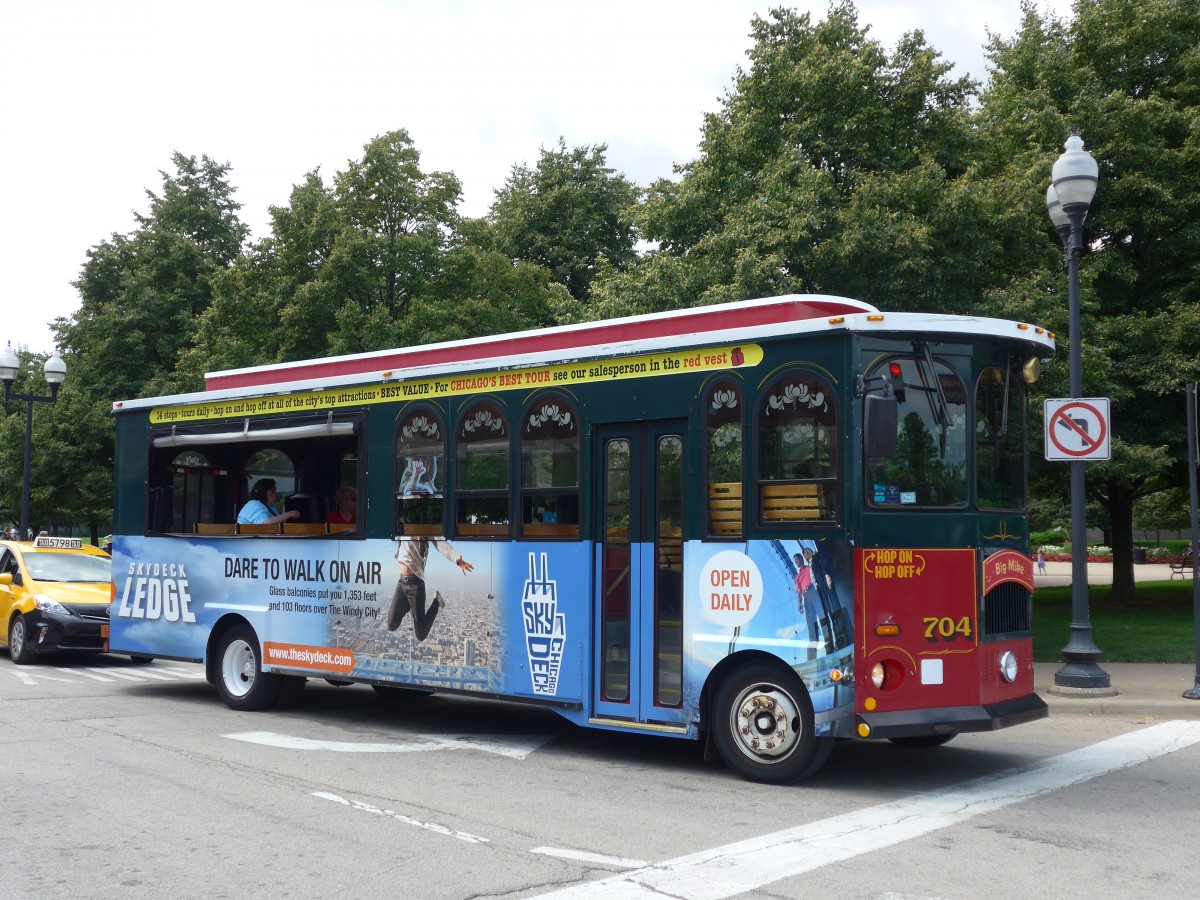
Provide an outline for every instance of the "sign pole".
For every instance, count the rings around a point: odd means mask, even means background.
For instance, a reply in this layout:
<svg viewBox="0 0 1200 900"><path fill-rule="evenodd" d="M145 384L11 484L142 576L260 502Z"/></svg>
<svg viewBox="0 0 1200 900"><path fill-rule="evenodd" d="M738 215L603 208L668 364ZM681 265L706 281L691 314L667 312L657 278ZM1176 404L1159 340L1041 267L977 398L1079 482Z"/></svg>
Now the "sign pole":
<svg viewBox="0 0 1200 900"><path fill-rule="evenodd" d="M1196 669L1193 688L1181 695L1188 699L1200 699L1200 581L1197 577L1200 572L1200 529L1198 525L1198 504L1197 469L1200 462L1197 443L1200 439L1197 430L1197 382L1189 382L1186 386L1186 398L1190 510L1190 543L1193 585L1194 628Z"/></svg>
<svg viewBox="0 0 1200 900"><path fill-rule="evenodd" d="M1090 619L1087 568L1086 510L1085 491L1085 463L1078 458L1070 462L1072 569L1072 616L1069 641L1062 651L1064 665L1054 676L1054 688L1068 694L1079 693L1090 696L1110 696L1115 693L1111 686L1109 674L1099 666L1100 650L1095 644ZM1082 344L1080 302L1079 267L1082 254L1083 222L1088 208L1075 206L1071 208L1064 207L1070 222L1070 242L1067 254L1069 297L1069 372L1071 397L1076 400L1083 396L1081 349Z"/></svg>

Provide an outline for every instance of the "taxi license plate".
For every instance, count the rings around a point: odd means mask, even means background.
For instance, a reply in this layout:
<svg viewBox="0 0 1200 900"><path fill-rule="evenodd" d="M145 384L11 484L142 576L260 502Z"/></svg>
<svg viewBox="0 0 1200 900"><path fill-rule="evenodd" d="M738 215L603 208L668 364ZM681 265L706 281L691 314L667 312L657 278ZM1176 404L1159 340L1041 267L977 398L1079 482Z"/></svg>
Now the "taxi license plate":
<svg viewBox="0 0 1200 900"><path fill-rule="evenodd" d="M100 636L103 638L108 638L110 626L108 624L100 625Z"/></svg>

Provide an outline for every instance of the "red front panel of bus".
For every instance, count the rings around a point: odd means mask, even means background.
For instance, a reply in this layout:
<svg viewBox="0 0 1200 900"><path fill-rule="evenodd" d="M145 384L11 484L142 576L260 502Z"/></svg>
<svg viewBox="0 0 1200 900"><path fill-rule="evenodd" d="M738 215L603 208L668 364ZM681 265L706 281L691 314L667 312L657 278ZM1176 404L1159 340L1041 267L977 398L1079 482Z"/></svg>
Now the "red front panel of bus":
<svg viewBox="0 0 1200 900"><path fill-rule="evenodd" d="M911 710L977 706L1025 696L1033 691L1031 641L1024 639L980 644L978 556L974 549L858 549L855 553L856 712L885 713ZM1019 660L1019 674L1013 683L1004 682L999 673L999 659L1004 650L1012 650ZM886 670L883 688L873 687L871 669L880 662Z"/></svg>

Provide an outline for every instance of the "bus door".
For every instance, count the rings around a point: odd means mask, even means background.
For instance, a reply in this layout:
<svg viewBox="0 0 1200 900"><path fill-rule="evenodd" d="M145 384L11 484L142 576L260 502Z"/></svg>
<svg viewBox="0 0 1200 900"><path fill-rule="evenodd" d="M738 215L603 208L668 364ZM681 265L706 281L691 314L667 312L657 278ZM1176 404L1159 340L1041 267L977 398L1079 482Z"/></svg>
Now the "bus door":
<svg viewBox="0 0 1200 900"><path fill-rule="evenodd" d="M683 482L685 471L686 422L674 420L598 427L595 435L597 500L596 639L594 650L594 713L601 721L610 720L673 731L687 723L682 706L683 590Z"/></svg>

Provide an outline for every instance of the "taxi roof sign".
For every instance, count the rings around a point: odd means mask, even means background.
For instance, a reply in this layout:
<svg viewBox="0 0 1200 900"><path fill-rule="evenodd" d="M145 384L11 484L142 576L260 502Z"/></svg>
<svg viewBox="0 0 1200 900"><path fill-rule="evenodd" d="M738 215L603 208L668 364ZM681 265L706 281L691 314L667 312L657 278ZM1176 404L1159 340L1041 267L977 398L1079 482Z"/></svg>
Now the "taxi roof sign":
<svg viewBox="0 0 1200 900"><path fill-rule="evenodd" d="M71 538L44 536L37 536L33 543L34 548L55 549L64 549L83 550L83 542L81 538Z"/></svg>

